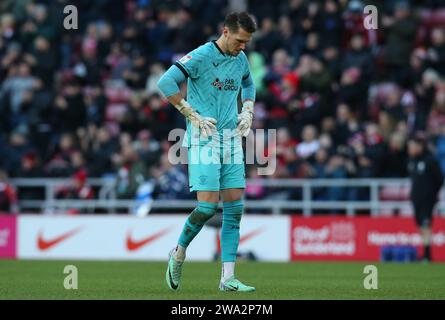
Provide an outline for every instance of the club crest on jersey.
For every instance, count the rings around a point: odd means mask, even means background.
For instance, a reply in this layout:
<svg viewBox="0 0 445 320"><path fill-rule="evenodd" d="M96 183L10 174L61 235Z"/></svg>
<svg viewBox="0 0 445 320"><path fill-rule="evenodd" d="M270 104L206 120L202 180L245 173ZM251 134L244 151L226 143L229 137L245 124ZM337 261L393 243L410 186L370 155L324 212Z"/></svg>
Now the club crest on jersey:
<svg viewBox="0 0 445 320"><path fill-rule="evenodd" d="M213 86L220 90L229 91L237 91L238 89L238 87L235 83L234 79L225 79L224 81L220 81L219 78L216 78L214 82L212 82L212 86Z"/></svg>
<svg viewBox="0 0 445 320"><path fill-rule="evenodd" d="M179 61L180 63L184 64L191 60L192 58L192 56L190 55L186 55L182 57Z"/></svg>

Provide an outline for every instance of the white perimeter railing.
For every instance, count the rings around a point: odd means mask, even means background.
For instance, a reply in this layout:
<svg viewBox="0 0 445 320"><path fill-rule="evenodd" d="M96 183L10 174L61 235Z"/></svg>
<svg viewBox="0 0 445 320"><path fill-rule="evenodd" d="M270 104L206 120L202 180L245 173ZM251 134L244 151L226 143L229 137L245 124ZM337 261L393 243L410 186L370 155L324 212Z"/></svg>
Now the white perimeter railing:
<svg viewBox="0 0 445 320"><path fill-rule="evenodd" d="M278 188L284 191L293 191L300 190L301 200L284 200L279 197L270 197L263 200L245 200L245 210L267 210L274 214L280 214L285 210L291 212L302 212L304 216L310 216L318 211L328 212L342 209L349 216L354 216L358 210L367 211L373 216L392 215L396 211L401 215L412 216L412 208L409 199L410 179L258 179L256 180L247 180L247 184L255 185L259 184L271 190ZM44 188L45 200L19 200L20 211L23 212L39 210L45 212L49 210L56 211L61 211L69 209L80 209L88 211L100 209L112 213L123 209L132 212L139 203L135 200L118 200L115 195L115 182L114 178L102 179L88 179L88 185L98 188L97 198L92 200L76 200L56 199L56 190L62 186L66 186L70 183L70 179L25 179L19 178L10 180L18 189L25 188ZM368 188L369 200L361 201L335 201L313 200L314 188L328 188L331 187L356 188ZM158 210L192 210L196 205L196 200L154 200L151 204L151 212ZM445 215L445 199L441 191L440 201L435 210L441 215Z"/></svg>

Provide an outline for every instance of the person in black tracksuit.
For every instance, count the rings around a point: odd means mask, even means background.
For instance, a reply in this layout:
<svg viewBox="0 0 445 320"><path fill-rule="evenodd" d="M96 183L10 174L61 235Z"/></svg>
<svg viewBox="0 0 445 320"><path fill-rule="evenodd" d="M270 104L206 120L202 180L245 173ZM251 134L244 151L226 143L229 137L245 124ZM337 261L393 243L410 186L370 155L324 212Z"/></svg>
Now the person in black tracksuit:
<svg viewBox="0 0 445 320"><path fill-rule="evenodd" d="M422 134L418 134L410 138L408 145L409 160L408 165L408 169L412 184L410 196L414 209L416 224L421 234L424 246L424 261L431 261L431 249L430 249L432 234L432 220L434 207L438 200L438 195L443 183L444 177L442 173L438 162L434 156L428 152L426 139Z"/></svg>

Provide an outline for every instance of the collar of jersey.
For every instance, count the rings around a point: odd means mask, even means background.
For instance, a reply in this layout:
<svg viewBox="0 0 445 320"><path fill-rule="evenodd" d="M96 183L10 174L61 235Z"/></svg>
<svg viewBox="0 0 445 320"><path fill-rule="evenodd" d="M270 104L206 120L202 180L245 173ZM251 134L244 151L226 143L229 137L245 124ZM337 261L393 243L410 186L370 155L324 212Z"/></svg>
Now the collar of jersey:
<svg viewBox="0 0 445 320"><path fill-rule="evenodd" d="M222 50L218 45L216 42L216 40L213 40L212 42L218 51L225 57L226 57L226 56Z"/></svg>

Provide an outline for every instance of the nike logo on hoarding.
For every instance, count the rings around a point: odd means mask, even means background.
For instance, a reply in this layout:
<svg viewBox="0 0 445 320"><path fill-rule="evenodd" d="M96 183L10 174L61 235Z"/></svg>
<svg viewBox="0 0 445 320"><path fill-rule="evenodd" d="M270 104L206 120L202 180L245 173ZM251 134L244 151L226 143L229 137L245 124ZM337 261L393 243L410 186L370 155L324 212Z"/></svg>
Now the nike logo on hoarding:
<svg viewBox="0 0 445 320"><path fill-rule="evenodd" d="M245 234L246 235L240 237L240 241L239 242L240 244L254 237L262 232L263 232L264 228L260 228Z"/></svg>
<svg viewBox="0 0 445 320"><path fill-rule="evenodd" d="M37 245L40 250L43 251L47 250L56 245L73 236L77 233L82 229L82 227L78 227L59 236L50 240L44 239L42 231L39 231L37 242Z"/></svg>
<svg viewBox="0 0 445 320"><path fill-rule="evenodd" d="M161 237L167 233L171 230L171 227L168 227L148 237L138 241L133 240L132 235L131 237L131 232L130 230L127 234L126 243L127 248L129 251L133 251L137 250L143 246L144 246L156 240Z"/></svg>

